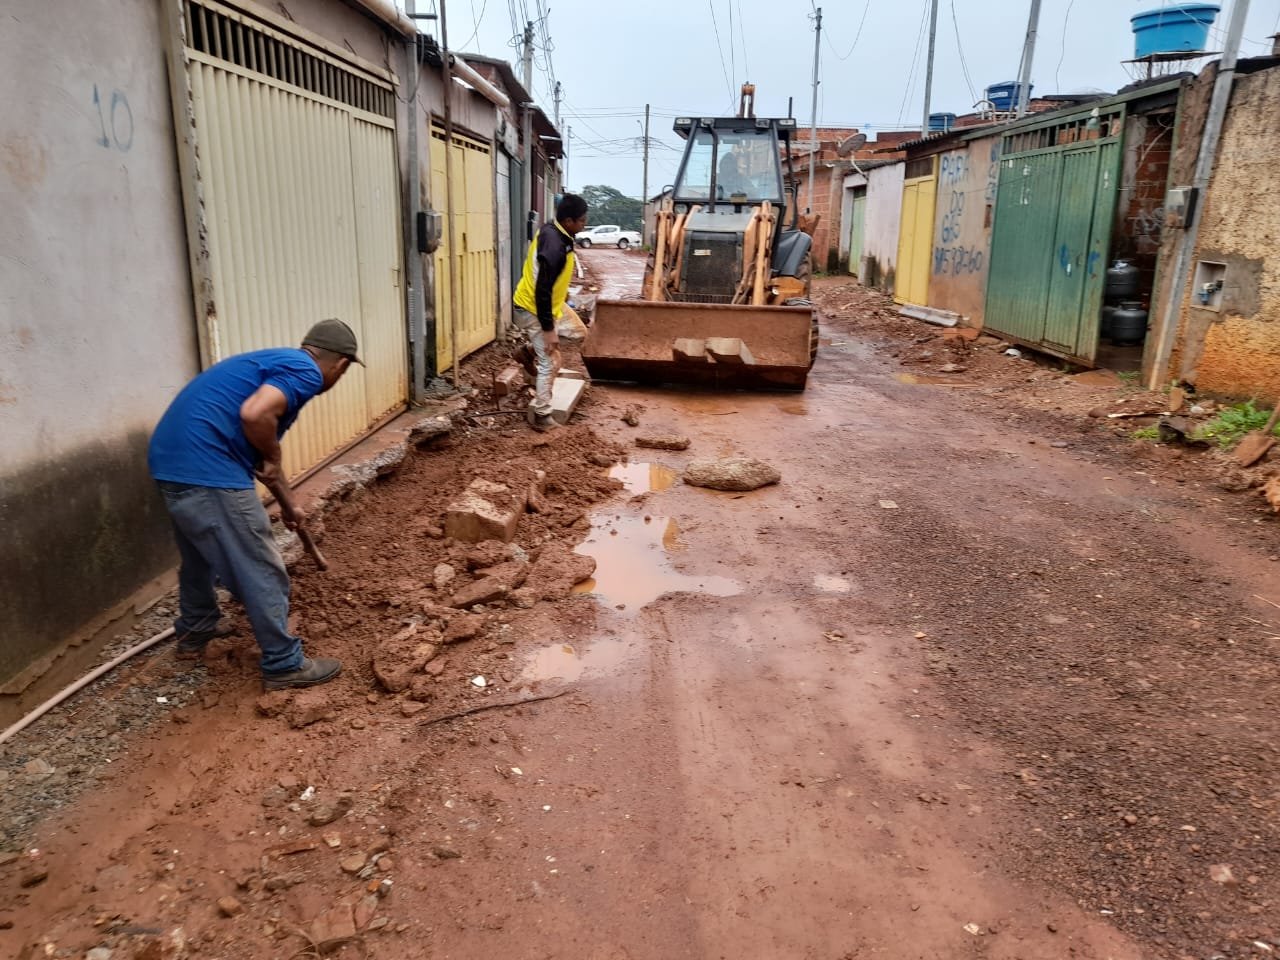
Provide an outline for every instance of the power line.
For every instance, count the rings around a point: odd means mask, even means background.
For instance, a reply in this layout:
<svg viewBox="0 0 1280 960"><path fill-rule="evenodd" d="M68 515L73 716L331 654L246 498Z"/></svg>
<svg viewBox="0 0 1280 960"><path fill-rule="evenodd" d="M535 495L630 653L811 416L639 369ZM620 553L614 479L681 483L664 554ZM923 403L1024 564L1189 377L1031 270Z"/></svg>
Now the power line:
<svg viewBox="0 0 1280 960"><path fill-rule="evenodd" d="M708 4L710 12L720 60L728 94L731 104L733 100L733 89L725 62L723 46L720 37L715 13L713 0L708 0Z"/></svg>
<svg viewBox="0 0 1280 960"><path fill-rule="evenodd" d="M475 13L474 0L471 0L471 10L473 17L474 30L471 36L456 49L463 50L477 37L487 6L488 0L483 0L479 16L477 17Z"/></svg>
<svg viewBox="0 0 1280 960"><path fill-rule="evenodd" d="M1069 0L1064 17L1062 33L1062 41L1060 57L1055 70L1055 92L1059 91L1061 86L1060 81L1060 73L1061 67L1065 59L1065 53L1067 42L1067 32L1069 19L1075 0Z"/></svg>
<svg viewBox="0 0 1280 960"><path fill-rule="evenodd" d="M921 19L911 65L909 70L906 88L898 117L898 126L902 124L906 106L915 83L915 76L925 32L925 27L928 17L931 0L925 0L922 12Z"/></svg>
<svg viewBox="0 0 1280 960"><path fill-rule="evenodd" d="M732 0L726 0L726 4L728 9L729 25L730 68L732 83L736 84L737 79L736 68L736 50L734 44L734 27L733 4Z"/></svg>
<svg viewBox="0 0 1280 960"><path fill-rule="evenodd" d="M845 54L841 56L836 49L833 42L829 30L826 36L827 42L830 49L837 59L842 61L846 60L852 55L858 44L869 10L871 4L871 0L866 0L863 11L855 36L853 43Z"/></svg>
<svg viewBox="0 0 1280 960"><path fill-rule="evenodd" d="M738 31L741 44L744 64L745 77L748 81L751 75L744 25L741 8L741 0L734 0L737 6L738 18Z"/></svg>
<svg viewBox="0 0 1280 960"><path fill-rule="evenodd" d="M964 78L972 101L977 102L976 91L970 75L964 53L954 0L950 0L950 6L957 44L957 48Z"/></svg>

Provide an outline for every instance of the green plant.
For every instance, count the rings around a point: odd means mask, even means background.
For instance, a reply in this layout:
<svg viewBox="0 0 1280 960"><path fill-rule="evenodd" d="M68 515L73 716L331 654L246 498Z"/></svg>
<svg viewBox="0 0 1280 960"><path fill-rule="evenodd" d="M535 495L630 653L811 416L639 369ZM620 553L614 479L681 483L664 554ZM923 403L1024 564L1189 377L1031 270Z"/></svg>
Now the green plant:
<svg viewBox="0 0 1280 960"><path fill-rule="evenodd" d="M1159 431L1157 426L1154 425L1138 429L1131 432L1131 438L1135 440L1156 441L1159 439Z"/></svg>
<svg viewBox="0 0 1280 960"><path fill-rule="evenodd" d="M1116 374L1125 385L1132 387L1137 385L1140 377L1140 371L1121 371Z"/></svg>
<svg viewBox="0 0 1280 960"><path fill-rule="evenodd" d="M1259 410L1252 399L1244 402L1222 409L1216 417L1199 428L1193 436L1197 439L1211 440L1223 447L1233 446L1247 433L1265 428L1271 411L1264 409ZM1274 431L1280 436L1280 426Z"/></svg>

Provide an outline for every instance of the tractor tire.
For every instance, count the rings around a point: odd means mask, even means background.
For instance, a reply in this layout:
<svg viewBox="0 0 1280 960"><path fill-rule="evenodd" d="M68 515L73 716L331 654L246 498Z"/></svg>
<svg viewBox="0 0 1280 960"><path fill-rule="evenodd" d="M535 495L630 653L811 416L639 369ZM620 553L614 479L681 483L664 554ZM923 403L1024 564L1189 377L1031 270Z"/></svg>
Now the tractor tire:
<svg viewBox="0 0 1280 960"><path fill-rule="evenodd" d="M618 242L617 246L620 251L627 251L630 247L630 242L625 238L621 238Z"/></svg>

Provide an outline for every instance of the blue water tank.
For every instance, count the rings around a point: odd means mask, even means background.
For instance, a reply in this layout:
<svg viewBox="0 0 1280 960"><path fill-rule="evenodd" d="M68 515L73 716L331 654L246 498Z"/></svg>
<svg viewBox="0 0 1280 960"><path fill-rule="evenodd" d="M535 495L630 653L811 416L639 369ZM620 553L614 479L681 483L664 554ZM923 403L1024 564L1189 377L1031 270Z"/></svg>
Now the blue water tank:
<svg viewBox="0 0 1280 960"><path fill-rule="evenodd" d="M957 116L955 113L931 113L929 116L929 133L950 131L956 122Z"/></svg>
<svg viewBox="0 0 1280 960"><path fill-rule="evenodd" d="M1135 58L1141 58L1157 54L1187 51L1204 51L1206 47L1209 30L1221 8L1218 4L1204 3L1169 6L1141 13L1130 18L1135 40Z"/></svg>
<svg viewBox="0 0 1280 960"><path fill-rule="evenodd" d="M1017 81L1008 81L991 85L986 88L986 99L993 103L995 110L1002 112L1012 112L1016 107L1017 94L1020 86ZM1030 94L1035 85L1028 85L1028 99L1030 99Z"/></svg>

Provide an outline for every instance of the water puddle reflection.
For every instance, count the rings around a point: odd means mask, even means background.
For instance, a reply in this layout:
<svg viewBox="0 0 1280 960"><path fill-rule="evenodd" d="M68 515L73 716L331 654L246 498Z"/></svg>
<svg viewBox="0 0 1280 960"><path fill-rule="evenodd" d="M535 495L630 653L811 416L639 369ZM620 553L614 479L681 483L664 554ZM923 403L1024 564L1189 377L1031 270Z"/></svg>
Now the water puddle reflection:
<svg viewBox="0 0 1280 960"><path fill-rule="evenodd" d="M522 681L529 682L560 680L567 682L577 681L584 673L608 673L619 667L626 660L627 648L619 639L601 639L592 641L584 651L570 644L553 644L540 649L524 666L521 676Z"/></svg>
<svg viewBox="0 0 1280 960"><path fill-rule="evenodd" d="M813 582L815 588L823 592L832 593L847 593L851 591L852 585L850 581L844 578L830 575L816 575Z"/></svg>
<svg viewBox="0 0 1280 960"><path fill-rule="evenodd" d="M662 464L640 462L617 464L609 470L608 477L622 481L626 491L632 495L650 492L659 492L672 488L678 477L677 472L672 468Z"/></svg>
<svg viewBox="0 0 1280 960"><path fill-rule="evenodd" d="M977 387L977 383L959 381L944 375L938 375L907 373L900 372L895 375L895 379L902 383L917 385L923 384L956 387Z"/></svg>
<svg viewBox="0 0 1280 960"><path fill-rule="evenodd" d="M674 519L662 517L610 517L593 520L592 533L575 551L594 558L597 562L595 577L576 586L574 592L594 594L603 602L622 610L627 616L632 616L646 605L667 593L682 592L718 596L731 596L742 592L736 581L724 577L687 575L674 570L668 555L682 548L679 539L679 527Z"/></svg>

